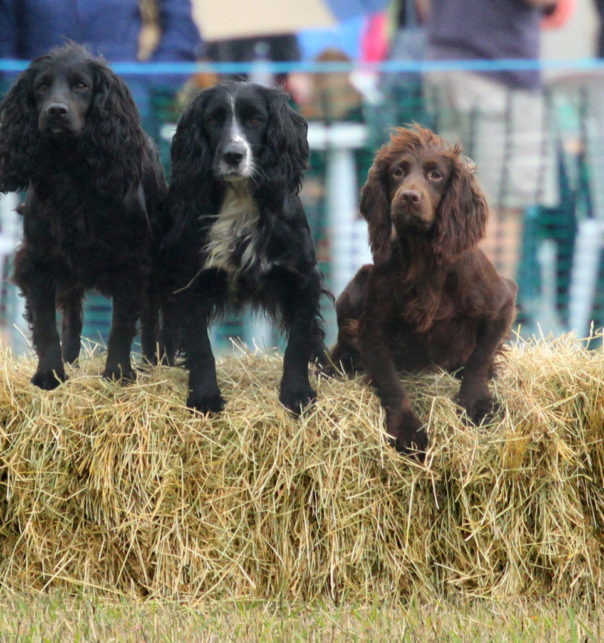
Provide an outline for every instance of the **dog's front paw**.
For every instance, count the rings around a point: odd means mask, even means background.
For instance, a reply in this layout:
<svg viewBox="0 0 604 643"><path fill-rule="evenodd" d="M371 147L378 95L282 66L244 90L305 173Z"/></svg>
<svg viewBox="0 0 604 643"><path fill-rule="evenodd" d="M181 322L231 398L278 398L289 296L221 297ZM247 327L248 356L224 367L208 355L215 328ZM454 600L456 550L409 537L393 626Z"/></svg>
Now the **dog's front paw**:
<svg viewBox="0 0 604 643"><path fill-rule="evenodd" d="M456 401L466 412L468 418L477 426L484 422L489 422L496 412L497 408L495 401L490 393L487 379L483 377L471 377L469 372L463 379Z"/></svg>
<svg viewBox="0 0 604 643"><path fill-rule="evenodd" d="M136 373L130 366L124 367L120 365L111 366L107 365L103 373L103 377L106 379L119 382L125 384L131 383L136 381Z"/></svg>
<svg viewBox="0 0 604 643"><path fill-rule="evenodd" d="M51 370L45 370L43 371L39 370L32 376L31 381L34 385L44 390L51 390L57 387L67 379L63 368Z"/></svg>
<svg viewBox="0 0 604 643"><path fill-rule="evenodd" d="M332 362L326 359L327 360L315 361L315 367L316 371L322 375L329 377L335 377L339 374L338 369Z"/></svg>
<svg viewBox="0 0 604 643"><path fill-rule="evenodd" d="M74 364L78 361L80 353L80 339L78 335L77 342L71 342L66 340L62 343L61 350L63 361L68 364Z"/></svg>
<svg viewBox="0 0 604 643"><path fill-rule="evenodd" d="M352 377L363 368L360 356L353 348L341 348L339 344L335 345L331 352L326 352L323 359L319 365L321 372L329 376L343 376Z"/></svg>
<svg viewBox="0 0 604 643"><path fill-rule="evenodd" d="M316 399L316 392L308 383L306 386L296 387L287 387L282 385L279 398L280 402L289 410L296 415L300 415L302 411Z"/></svg>
<svg viewBox="0 0 604 643"><path fill-rule="evenodd" d="M460 400L460 405L465 409L468 416L473 423L477 426L484 422L488 422L491 420L497 409L495 401L491 396L487 394L474 400Z"/></svg>
<svg viewBox="0 0 604 643"><path fill-rule="evenodd" d="M220 390L209 394L191 392L188 397L186 403L187 407L202 414L211 413L219 413L224 409L225 401L220 392Z"/></svg>
<svg viewBox="0 0 604 643"><path fill-rule="evenodd" d="M392 444L398 452L415 457L421 461L423 461L428 444L428 437L419 420L412 412L405 412L400 414L392 414L388 419L387 425Z"/></svg>

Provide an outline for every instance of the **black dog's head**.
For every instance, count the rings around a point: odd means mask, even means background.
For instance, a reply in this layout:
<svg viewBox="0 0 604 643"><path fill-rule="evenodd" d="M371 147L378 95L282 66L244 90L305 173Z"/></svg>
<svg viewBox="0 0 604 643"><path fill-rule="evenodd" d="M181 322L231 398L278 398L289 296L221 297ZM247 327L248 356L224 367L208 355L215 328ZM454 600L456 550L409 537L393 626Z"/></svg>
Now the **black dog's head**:
<svg viewBox="0 0 604 643"><path fill-rule="evenodd" d="M210 149L213 150L212 170L217 180L234 181L251 178L256 170L258 150L264 142L269 113L269 106L261 91L248 84L233 85L227 86L220 86L209 93L202 117Z"/></svg>
<svg viewBox="0 0 604 643"><path fill-rule="evenodd" d="M289 106L286 95L281 91L246 82L228 81L201 92L180 119L172 146L172 178L178 184L197 184L210 174L212 180L224 183L248 180L257 187L262 185L293 192L299 190L309 154L306 121Z"/></svg>
<svg viewBox="0 0 604 643"><path fill-rule="evenodd" d="M144 137L136 107L126 85L99 59L95 58L82 47L74 43L69 43L33 61L21 75L0 105L0 192L25 188L44 162L50 167L64 165L72 161L84 165L98 178L99 186L107 191L119 194L140 177L140 160L144 143Z"/></svg>
<svg viewBox="0 0 604 643"><path fill-rule="evenodd" d="M78 136L85 126L86 116L92 101L95 84L95 73L88 56L77 48L58 52L54 57L49 56L41 59L35 67L31 83L34 103L38 116L38 126L41 136L59 139L61 137Z"/></svg>

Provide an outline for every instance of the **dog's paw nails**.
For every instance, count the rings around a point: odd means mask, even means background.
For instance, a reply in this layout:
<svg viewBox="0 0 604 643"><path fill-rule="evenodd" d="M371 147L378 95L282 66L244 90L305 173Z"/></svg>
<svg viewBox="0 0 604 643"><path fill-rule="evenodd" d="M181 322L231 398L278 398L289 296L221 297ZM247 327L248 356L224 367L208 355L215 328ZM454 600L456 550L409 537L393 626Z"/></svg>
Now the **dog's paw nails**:
<svg viewBox="0 0 604 643"><path fill-rule="evenodd" d="M34 385L44 390L51 390L57 387L67 379L63 369L47 371L38 371L32 376L31 381Z"/></svg>
<svg viewBox="0 0 604 643"><path fill-rule="evenodd" d="M398 417L391 415L388 422L388 432L390 436L390 442L398 452L407 455L417 458L419 461L423 461L428 445L428 437L419 420L413 413L405 412Z"/></svg>
<svg viewBox="0 0 604 643"><path fill-rule="evenodd" d="M470 403L458 402L465 411L469 419L477 426L481 424L490 422L496 414L498 407L494 399L490 396L486 396Z"/></svg>
<svg viewBox="0 0 604 643"><path fill-rule="evenodd" d="M477 426L482 423L487 424L493 421L498 411L498 405L492 400L487 403L478 406L470 415L472 422Z"/></svg>
<svg viewBox="0 0 604 643"><path fill-rule="evenodd" d="M224 409L225 401L219 392L211 395L198 395L190 394L186 402L186 406L192 410L196 411L203 414L210 413L219 413Z"/></svg>
<svg viewBox="0 0 604 643"><path fill-rule="evenodd" d="M329 377L334 377L338 375L338 370L335 365L330 362L316 362L315 367L316 371L322 375Z"/></svg>
<svg viewBox="0 0 604 643"><path fill-rule="evenodd" d="M316 391L309 386L299 390L282 390L279 397L280 402L290 411L295 415L300 415L304 409L314 402L316 398Z"/></svg>
<svg viewBox="0 0 604 643"><path fill-rule="evenodd" d="M396 438L392 438L392 444L398 452L411 457L414 457L421 462L423 462L428 445L428 440L426 432L424 430L414 431L411 435L400 435Z"/></svg>
<svg viewBox="0 0 604 643"><path fill-rule="evenodd" d="M131 367L125 368L119 366L114 367L107 367L103 373L103 377L106 379L118 382L125 384L131 383L136 381L136 373Z"/></svg>

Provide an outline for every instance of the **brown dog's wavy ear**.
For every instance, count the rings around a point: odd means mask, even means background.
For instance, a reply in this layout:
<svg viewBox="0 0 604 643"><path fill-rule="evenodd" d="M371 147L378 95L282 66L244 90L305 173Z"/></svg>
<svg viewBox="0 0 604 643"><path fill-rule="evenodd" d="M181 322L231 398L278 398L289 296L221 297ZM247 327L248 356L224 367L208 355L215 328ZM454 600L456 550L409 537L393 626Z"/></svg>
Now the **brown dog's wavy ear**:
<svg viewBox="0 0 604 643"><path fill-rule="evenodd" d="M489 209L486 199L475 176L475 164L471 159L459 157L455 162L450 182L440 204L437 216L434 243L434 248L441 260L450 260L477 244L484 237Z"/></svg>
<svg viewBox="0 0 604 643"><path fill-rule="evenodd" d="M377 264L387 259L390 251L390 242L392 227L390 212L390 203L387 172L389 166L378 154L368 174L368 178L361 191L360 209L361 213L368 223L370 245L373 257L374 263Z"/></svg>

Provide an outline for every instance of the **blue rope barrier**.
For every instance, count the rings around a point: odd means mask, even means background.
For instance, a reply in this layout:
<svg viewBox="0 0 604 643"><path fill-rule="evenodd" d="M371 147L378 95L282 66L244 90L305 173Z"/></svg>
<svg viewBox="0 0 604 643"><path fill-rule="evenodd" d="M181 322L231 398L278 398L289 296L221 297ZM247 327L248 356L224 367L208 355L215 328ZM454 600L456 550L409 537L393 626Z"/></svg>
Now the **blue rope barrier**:
<svg viewBox="0 0 604 643"><path fill-rule="evenodd" d="M312 61L263 63L272 73L293 73L297 72L314 73L345 73L358 70L367 71L393 73L399 72L418 73L433 71L488 71L531 70L538 69L545 70L562 69L587 71L594 70L604 70L604 59L584 58L569 60L502 59L495 60L421 61L393 60L378 63L356 62L316 62ZM198 73L241 74L250 74L254 69L256 64L247 62L219 63L163 62L159 63L133 62L118 62L109 64L116 73L128 75L190 75ZM31 61L11 59L0 59L0 72L19 72L25 69Z"/></svg>

